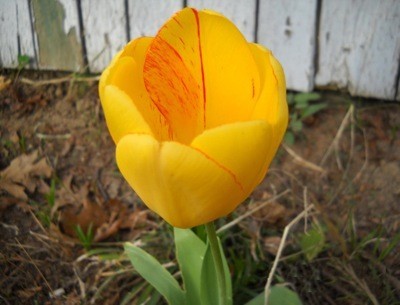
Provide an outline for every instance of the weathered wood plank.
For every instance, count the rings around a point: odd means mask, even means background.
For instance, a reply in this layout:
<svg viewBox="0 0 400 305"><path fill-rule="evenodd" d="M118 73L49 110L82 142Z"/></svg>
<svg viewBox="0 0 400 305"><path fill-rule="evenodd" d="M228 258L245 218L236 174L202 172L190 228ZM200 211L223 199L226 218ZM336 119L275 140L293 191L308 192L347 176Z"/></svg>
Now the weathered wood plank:
<svg viewBox="0 0 400 305"><path fill-rule="evenodd" d="M333 85L342 88L347 88L351 94L368 97L374 97L386 99L395 99L396 77L400 55L400 0L355 0L351 1L345 0L337 1L322 1L319 42L318 71L316 78L316 85L321 86Z"/></svg>
<svg viewBox="0 0 400 305"><path fill-rule="evenodd" d="M314 67L314 59L316 47L316 41L315 37L317 17L317 0L305 0L301 1L281 0L260 0L258 34L258 42L271 50L281 63L284 69L286 77L287 87L294 90L305 91L309 91L313 89L315 72Z"/></svg>
<svg viewBox="0 0 400 305"><path fill-rule="evenodd" d="M116 0L112 1L106 0L81 0L82 14L85 41L89 68L91 72L100 72L109 64L114 55L118 53L127 42L127 21L125 15L125 7L124 0Z"/></svg>
<svg viewBox="0 0 400 305"><path fill-rule="evenodd" d="M128 0L128 11L129 19L130 39L132 39L143 36L155 36L158 30L172 15L183 7L183 1L177 0L171 1L149 0Z"/></svg>
<svg viewBox="0 0 400 305"><path fill-rule="evenodd" d="M83 67L83 56L81 44L78 16L77 5L75 0L55 0L51 1L45 0L32 0L32 7L34 22L34 27L37 38L37 52L39 68L44 69L66 70L73 71L80 71Z"/></svg>
<svg viewBox="0 0 400 305"><path fill-rule="evenodd" d="M188 0L187 5L199 9L210 9L221 13L231 20L236 25L246 38L249 41L255 41L256 4L256 0L221 0L217 1L209 0Z"/></svg>
<svg viewBox="0 0 400 305"><path fill-rule="evenodd" d="M18 66L18 55L26 55L31 58L29 67L36 68L36 59L34 45L33 35L30 18L28 1L24 0L9 1L7 0L1 0L0 3L1 10L0 11L0 64L4 67L14 68Z"/></svg>

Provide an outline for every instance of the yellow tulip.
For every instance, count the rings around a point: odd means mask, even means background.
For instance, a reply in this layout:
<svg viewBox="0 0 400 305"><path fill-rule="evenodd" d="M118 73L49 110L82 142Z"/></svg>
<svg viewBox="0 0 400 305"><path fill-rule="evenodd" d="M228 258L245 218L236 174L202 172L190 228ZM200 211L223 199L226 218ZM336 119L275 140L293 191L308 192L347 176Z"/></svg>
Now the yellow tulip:
<svg viewBox="0 0 400 305"><path fill-rule="evenodd" d="M116 157L118 166L122 174L146 205L172 225L182 229L206 223L228 214L247 198L264 177L281 141L288 123L288 114L284 73L279 63L267 49L259 45L247 42L238 29L225 17L212 11L186 8L176 14L162 26L154 38L144 37L133 40L116 56L101 77L99 88L100 97L109 131L116 145Z"/></svg>

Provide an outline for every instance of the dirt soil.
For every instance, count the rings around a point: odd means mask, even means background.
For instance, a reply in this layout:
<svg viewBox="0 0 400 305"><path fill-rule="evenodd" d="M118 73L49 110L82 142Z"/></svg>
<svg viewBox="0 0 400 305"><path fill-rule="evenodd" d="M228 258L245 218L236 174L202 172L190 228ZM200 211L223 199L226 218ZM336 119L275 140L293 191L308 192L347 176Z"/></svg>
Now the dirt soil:
<svg viewBox="0 0 400 305"><path fill-rule="evenodd" d="M120 304L129 288L141 281L137 276L113 274L116 264L87 255L82 240L77 239L76 226L80 226L84 232L93 232L93 245L120 247L122 241L138 240L163 226L160 219L146 209L118 172L114 156L115 147L108 133L99 101L96 80L77 82L72 78L64 82L55 81L64 75L48 73L25 73L25 77L33 80L33 84L24 83L21 77L15 82L15 72L4 71L0 84L0 304ZM265 221L265 215L254 215L240 225L246 233L253 230L256 222L257 242L263 244L264 259L272 261L274 256L267 246L267 241L279 240L284 227L309 204L316 206L309 215L309 223L323 222L327 229L327 248L308 265L302 260L281 263L278 272L300 296L305 304L400 304L392 301L400 297L400 256L395 244L384 259L376 260L371 258L376 252L381 254L400 232L400 105L352 98L340 93L322 93L322 100L328 104L327 108L306 121L294 144L281 148L266 178L251 197L259 202L285 191L285 195L275 201L284 211L283 219ZM278 233L274 236L263 236L268 226ZM293 233L288 244L289 254L297 235ZM238 209L239 214L251 208L245 204ZM102 286L111 273L114 277L110 284ZM296 233L303 230L302 225L297 225ZM39 83L50 79L50 83Z"/></svg>

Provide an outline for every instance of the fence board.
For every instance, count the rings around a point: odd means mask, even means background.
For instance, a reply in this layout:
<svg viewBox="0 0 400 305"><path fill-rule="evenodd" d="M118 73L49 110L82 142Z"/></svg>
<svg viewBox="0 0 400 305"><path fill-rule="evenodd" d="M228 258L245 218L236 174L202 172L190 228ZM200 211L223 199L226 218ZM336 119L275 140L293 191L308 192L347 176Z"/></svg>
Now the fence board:
<svg viewBox="0 0 400 305"><path fill-rule="evenodd" d="M38 58L38 66L42 69L51 69L77 71L81 70L83 66L83 60L80 33L78 22L78 14L76 0L56 0L52 1L44 0L32 0L32 10L34 21L34 27L37 38L36 51Z"/></svg>
<svg viewBox="0 0 400 305"><path fill-rule="evenodd" d="M31 68L73 71L82 71L84 67L84 53L85 49L90 72L100 72L108 65L112 58L130 39L142 36L154 36L161 25L175 12L182 8L185 3L198 9L209 8L224 14L236 24L249 41L256 40L272 50L285 68L288 89L303 91L311 91L314 85L345 88L355 95L400 101L400 85L398 79L400 60L400 0L325 0L221 0L217 1L209 0L113 0L0 0L0 63L2 67L15 68L18 64L18 55L28 55L31 59ZM82 25L84 32L84 38L80 33ZM320 10L316 9L320 2Z"/></svg>
<svg viewBox="0 0 400 305"><path fill-rule="evenodd" d="M345 0L337 1L323 1L321 14L319 48L318 72L316 78L316 84L320 86L333 85L343 88L347 88L351 94L362 96L372 96L387 99L394 99L396 84L396 77L400 53L400 0L355 0L351 1Z"/></svg>
<svg viewBox="0 0 400 305"><path fill-rule="evenodd" d="M31 59L30 67L34 68L37 67L36 60L32 28L31 29L30 11L28 3L26 0L18 0L14 1L2 0L0 2L1 11L0 9L0 61L3 66L8 67L18 67L18 55L28 55Z"/></svg>
<svg viewBox="0 0 400 305"><path fill-rule="evenodd" d="M256 0L221 0L217 1L209 0L187 0L188 6L194 7L198 9L211 9L221 13L227 17L235 23L235 24L244 35L248 41L255 41L255 34L256 20L255 16L256 12Z"/></svg>
<svg viewBox="0 0 400 305"><path fill-rule="evenodd" d="M317 5L317 0L292 1L288 0L260 0L258 34L258 42L269 48L279 60L284 68L288 88L301 91L309 91L313 89L314 81L314 57L316 45L315 37L317 17L316 15Z"/></svg>
<svg viewBox="0 0 400 305"><path fill-rule="evenodd" d="M128 7L130 35L130 39L132 39L143 36L155 36L158 30L170 17L173 14L183 7L183 1L174 0L174 1L146 0L128 0Z"/></svg>
<svg viewBox="0 0 400 305"><path fill-rule="evenodd" d="M90 72L101 72L110 62L113 57L127 42L127 20L126 20L124 0L116 0L112 1L106 0L81 0L82 16L86 49L89 68Z"/></svg>

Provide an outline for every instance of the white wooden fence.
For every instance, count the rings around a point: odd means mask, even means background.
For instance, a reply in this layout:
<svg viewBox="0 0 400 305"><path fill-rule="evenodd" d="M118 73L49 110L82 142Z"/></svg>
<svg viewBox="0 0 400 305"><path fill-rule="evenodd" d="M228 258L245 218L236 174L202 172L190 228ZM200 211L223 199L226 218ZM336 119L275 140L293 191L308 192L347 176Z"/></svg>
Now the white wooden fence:
<svg viewBox="0 0 400 305"><path fill-rule="evenodd" d="M400 0L185 0L0 0L0 60L1 66L10 68L18 66L18 55L28 55L31 59L30 67L34 69L82 71L88 68L90 72L99 73L110 61L112 57L130 39L145 35L153 36L168 17L185 5L200 8L209 8L220 12L233 20L249 41L256 41L270 48L283 65L286 73L288 88L301 91L307 91L322 87L347 89L353 95L400 101L399 75L400 71Z"/></svg>

